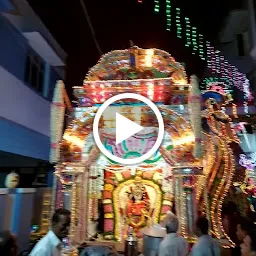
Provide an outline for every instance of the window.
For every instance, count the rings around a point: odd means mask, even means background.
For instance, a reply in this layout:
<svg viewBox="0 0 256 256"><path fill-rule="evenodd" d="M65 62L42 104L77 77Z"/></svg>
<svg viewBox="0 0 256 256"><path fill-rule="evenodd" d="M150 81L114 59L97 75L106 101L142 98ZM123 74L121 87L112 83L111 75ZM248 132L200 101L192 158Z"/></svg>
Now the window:
<svg viewBox="0 0 256 256"><path fill-rule="evenodd" d="M42 59L40 57L33 53L29 52L29 53L26 60L25 79L26 84L27 83L33 88L40 93L43 93L44 73L44 63Z"/></svg>

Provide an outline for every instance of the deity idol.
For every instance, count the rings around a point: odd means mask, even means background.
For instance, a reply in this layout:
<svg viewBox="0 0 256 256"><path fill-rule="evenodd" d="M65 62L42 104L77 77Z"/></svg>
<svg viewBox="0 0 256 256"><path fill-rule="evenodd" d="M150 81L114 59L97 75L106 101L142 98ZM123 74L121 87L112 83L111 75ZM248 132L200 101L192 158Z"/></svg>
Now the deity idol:
<svg viewBox="0 0 256 256"><path fill-rule="evenodd" d="M208 128L206 129L218 136L223 138L223 136L228 143L234 142L239 143L239 140L236 134L232 130L230 121L231 121L230 117L223 111L222 107L224 107L227 103L231 101L230 97L232 96L228 95L225 95L215 91L207 91L202 95L204 103L204 107L206 108L203 115L207 123Z"/></svg>
<svg viewBox="0 0 256 256"><path fill-rule="evenodd" d="M134 231L138 238L139 237L141 236L139 230L141 228L149 224L150 218L152 214L152 210L150 208L150 202L148 194L145 187L142 182L142 178L138 176L136 176L134 182L134 186L130 187L130 190L126 193L128 193L128 202L126 210L127 225L134 228Z"/></svg>

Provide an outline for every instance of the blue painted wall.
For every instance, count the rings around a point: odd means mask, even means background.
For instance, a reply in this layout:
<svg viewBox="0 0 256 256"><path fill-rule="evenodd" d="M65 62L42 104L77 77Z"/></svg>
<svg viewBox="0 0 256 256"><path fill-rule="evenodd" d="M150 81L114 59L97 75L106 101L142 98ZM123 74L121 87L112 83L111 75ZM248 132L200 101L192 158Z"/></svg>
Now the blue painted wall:
<svg viewBox="0 0 256 256"><path fill-rule="evenodd" d="M28 53L34 51L30 47L26 38L7 20L4 16L0 14L0 39L1 37L0 44L0 65L9 72L28 86L25 82L25 75L26 61ZM52 67L50 67L50 74L49 79L48 94L46 99L50 101L52 100L53 92L57 80L62 79Z"/></svg>
<svg viewBox="0 0 256 256"><path fill-rule="evenodd" d="M7 12L11 11L15 9L14 5L12 4L10 0L0 0L0 12Z"/></svg>
<svg viewBox="0 0 256 256"><path fill-rule="evenodd" d="M49 137L46 136L31 130L27 128L17 124L4 119L0 119L0 142L1 150L12 153L48 161L49 159L50 142Z"/></svg>
<svg viewBox="0 0 256 256"><path fill-rule="evenodd" d="M13 27L6 18L0 15L0 39L1 37L0 44L0 65L7 70L16 77L21 80L24 81L25 68L26 58L29 47L27 41L20 32Z"/></svg>
<svg viewBox="0 0 256 256"><path fill-rule="evenodd" d="M31 48L26 38L11 24L7 18L0 14L0 80L6 81L4 86L0 87L3 90L2 95L3 99L1 101L3 106L0 110L3 110L0 114L0 150L34 158L48 161L49 157L50 144L49 133L50 126L49 122L50 118L50 106L49 101L52 101L53 92L57 80L61 79L60 75L55 71L53 67L49 66L48 71L49 71L44 80L48 82L45 87L49 92L44 91L40 93L35 90L28 90L29 85L25 83L25 78L26 62L28 54L31 53ZM33 124L38 124L38 120L41 116L41 123L37 127ZM0 0L0 12L2 7L2 0ZM4 0L7 7L8 1ZM12 113L14 109L15 115ZM44 96L45 99L40 98Z"/></svg>

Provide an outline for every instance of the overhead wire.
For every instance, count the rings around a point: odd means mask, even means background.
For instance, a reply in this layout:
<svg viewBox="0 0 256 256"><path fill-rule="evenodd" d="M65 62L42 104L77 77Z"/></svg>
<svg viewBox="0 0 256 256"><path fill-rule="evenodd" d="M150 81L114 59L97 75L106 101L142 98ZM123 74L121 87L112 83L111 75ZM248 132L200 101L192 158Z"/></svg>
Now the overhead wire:
<svg viewBox="0 0 256 256"><path fill-rule="evenodd" d="M96 34L92 24L91 19L90 17L86 6L84 0L80 0L80 2L83 12L85 16L90 30L96 47L100 56L103 55L102 49L101 48L96 37Z"/></svg>

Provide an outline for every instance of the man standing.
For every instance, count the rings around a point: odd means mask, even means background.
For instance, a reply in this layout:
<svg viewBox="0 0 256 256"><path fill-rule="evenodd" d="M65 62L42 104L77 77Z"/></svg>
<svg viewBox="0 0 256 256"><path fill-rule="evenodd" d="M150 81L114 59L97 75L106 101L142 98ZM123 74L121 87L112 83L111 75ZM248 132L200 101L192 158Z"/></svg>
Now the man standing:
<svg viewBox="0 0 256 256"><path fill-rule="evenodd" d="M191 252L191 256L220 256L221 254L220 247L218 243L208 234L209 224L207 218L203 217L199 217L196 223L197 234L199 238L198 242L194 245Z"/></svg>
<svg viewBox="0 0 256 256"><path fill-rule="evenodd" d="M248 220L247 218L241 217L238 221L236 229L236 234L238 241L235 248L232 251L232 256L241 256L241 248L240 246L243 242L245 238L248 234L252 228L253 227L253 223Z"/></svg>
<svg viewBox="0 0 256 256"><path fill-rule="evenodd" d="M165 221L165 225L167 233L167 235L160 244L159 251L159 256L187 256L188 254L188 242L182 237L177 235L178 228L179 224L177 217L173 214L170 214Z"/></svg>
<svg viewBox="0 0 256 256"><path fill-rule="evenodd" d="M52 218L52 227L49 231L35 246L30 254L30 256L61 256L62 239L66 238L68 236L68 232L70 224L70 211L69 211L65 209L59 209L57 210L56 210Z"/></svg>

